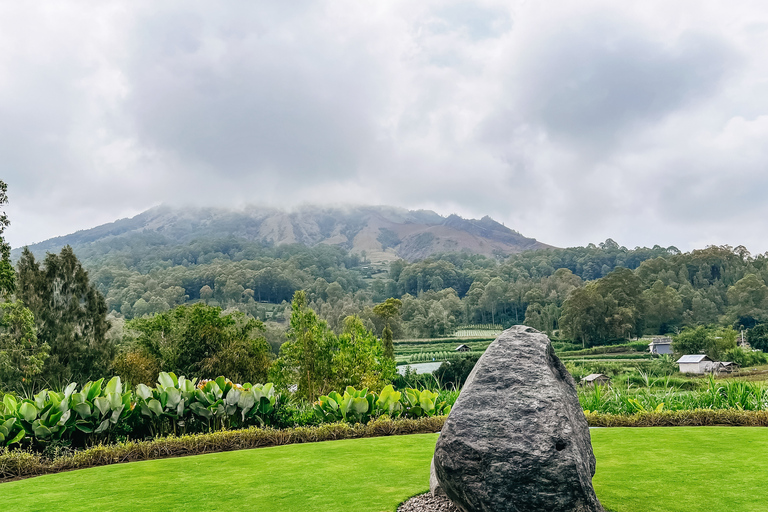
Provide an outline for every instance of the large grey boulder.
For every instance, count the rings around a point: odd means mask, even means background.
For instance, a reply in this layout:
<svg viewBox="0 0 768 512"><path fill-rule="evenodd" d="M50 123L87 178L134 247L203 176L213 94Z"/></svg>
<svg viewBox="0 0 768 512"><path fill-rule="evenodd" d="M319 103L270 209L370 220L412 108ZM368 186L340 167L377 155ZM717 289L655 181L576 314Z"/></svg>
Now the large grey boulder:
<svg viewBox="0 0 768 512"><path fill-rule="evenodd" d="M549 338L543 333L524 326L516 326L503 332L489 347L476 364L446 422L437 443L433 461L434 475L442 490L464 512L503 512L603 512L593 489L591 479L595 472L595 460L592 450L588 425L578 401L574 380L554 353ZM440 492L433 481L433 492Z"/></svg>

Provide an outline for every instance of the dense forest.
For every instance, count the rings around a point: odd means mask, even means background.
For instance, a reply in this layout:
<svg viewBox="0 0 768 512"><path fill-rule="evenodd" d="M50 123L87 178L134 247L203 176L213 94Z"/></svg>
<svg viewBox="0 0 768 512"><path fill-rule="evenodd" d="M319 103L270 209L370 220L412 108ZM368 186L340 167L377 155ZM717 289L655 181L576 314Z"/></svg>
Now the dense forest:
<svg viewBox="0 0 768 512"><path fill-rule="evenodd" d="M350 314L361 313L373 324L376 319L365 311L390 296L403 299L403 314L395 329L395 336L429 337L448 334L458 325L468 323L493 323L507 325L524 322L527 313L534 323L549 322L556 328L562 304L569 292L586 281L603 277L619 266L634 269L646 260L680 254L676 248L626 249L609 240L599 246L526 252L503 259L465 253L445 253L417 262L397 260L386 266L370 264L363 255L349 252L339 246L321 245L310 247L297 244L274 246L235 238L195 240L186 244L169 243L164 238L152 233L108 240L78 250L78 254L97 289L105 296L108 308L117 315L128 319L166 311L178 305L201 301L210 305L238 309L257 318L284 320L288 303L296 290L306 290L311 305L338 331L344 318Z"/></svg>
<svg viewBox="0 0 768 512"><path fill-rule="evenodd" d="M676 247L626 248L609 239L598 245L561 249L546 249L493 257L464 252L440 253L419 261L396 260L383 264L337 245L271 244L232 236L179 241L151 231L112 237L38 257L26 248L13 263L7 244L0 246L0 290L5 300L0 311L0 381L22 383L29 379L57 382L89 378L115 371L145 381L161 370L181 370L202 375L223 372L263 379L283 346L297 332L293 324L297 315L318 315L313 321L330 347L357 347L343 340L369 339L365 352L378 360L394 361L392 339L450 336L461 325L475 324L513 325L523 323L587 347L643 335L689 332L705 341L722 339L717 328L744 329L754 348L768 348L768 255L752 256L744 247L714 246L682 254ZM9 219L0 216L0 236ZM365 332L382 340L374 344ZM6 201L4 183L0 204Z"/></svg>
<svg viewBox="0 0 768 512"><path fill-rule="evenodd" d="M337 332L341 332L344 318L357 313L380 335L384 325L372 312L373 305L393 296L402 300L402 313L392 326L396 338L444 336L461 324L484 323L507 325L525 323L549 332L561 329L561 334L588 345L644 334L662 334L690 326L718 323L748 328L766 320L768 268L766 255L753 256L743 247L711 247L682 254L675 246L627 249L610 240L582 247L534 251L498 258L462 253L443 253L414 263L399 259L385 266L372 264L361 255L336 246L271 245L234 238L194 240L185 244L171 243L154 232L101 241L78 251L95 287L105 296L107 306L114 316L130 319L167 311L179 305L200 302L226 309L236 309L257 318L285 322L290 300L296 290L306 290L309 304Z"/></svg>

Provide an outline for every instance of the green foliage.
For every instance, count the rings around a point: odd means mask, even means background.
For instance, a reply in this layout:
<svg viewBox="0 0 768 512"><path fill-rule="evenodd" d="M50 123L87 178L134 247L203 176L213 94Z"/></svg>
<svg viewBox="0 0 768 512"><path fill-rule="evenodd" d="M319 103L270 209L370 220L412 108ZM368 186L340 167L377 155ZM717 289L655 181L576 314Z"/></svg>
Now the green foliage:
<svg viewBox="0 0 768 512"><path fill-rule="evenodd" d="M208 378L224 374L240 382L266 380L268 369L271 363L271 350L263 335L264 327L261 321L247 318L242 312L223 314L220 308L199 303L189 306L180 306L170 311L147 318L134 319L126 324L126 329L136 337L135 343L139 354L133 358L138 359L142 356L151 358L147 365L152 366L152 359L161 370Z"/></svg>
<svg viewBox="0 0 768 512"><path fill-rule="evenodd" d="M402 301L394 298L390 298L382 303L375 305L372 309L374 314L382 318L386 325L382 331L382 344L385 357L394 361L395 357L393 339L393 333L390 324L391 320L399 316L402 305Z"/></svg>
<svg viewBox="0 0 768 512"><path fill-rule="evenodd" d="M9 433L5 434L4 430L0 429L7 444L19 443L26 445L44 446L49 443L65 440L70 441L82 439L84 435L91 436L94 441L107 439L115 426L120 422L124 422L132 413L132 393L124 390L119 377L114 377L104 387L102 379L84 384L80 390L76 392L76 384L72 383L62 392L43 390L30 399L16 400L10 395L5 395L0 410L0 423L4 422Z"/></svg>
<svg viewBox="0 0 768 512"><path fill-rule="evenodd" d="M324 321L320 320L315 312L307 306L305 292L297 291L294 296L287 342L281 346L279 358L273 372L284 386L297 384L297 395L312 401L330 387L333 377L331 364L336 346L337 340Z"/></svg>
<svg viewBox="0 0 768 512"><path fill-rule="evenodd" d="M402 301L395 298L388 298L387 300L373 307L373 312L388 322L392 319L400 315L400 311L402 307Z"/></svg>
<svg viewBox="0 0 768 512"><path fill-rule="evenodd" d="M26 386L31 386L34 380L42 374L45 363L49 356L49 348L47 344L39 342L36 334L36 330L33 313L18 300L14 302L0 303L0 387L22 389Z"/></svg>
<svg viewBox="0 0 768 512"><path fill-rule="evenodd" d="M579 389L579 399L582 406L586 411L618 415L629 415L641 412L668 410L673 411L693 411L699 409L711 409L715 410L728 409L751 411L768 411L768 387L763 383L740 381L719 381L710 376L707 387L701 390L683 391L670 386L659 389L612 386L583 387Z"/></svg>
<svg viewBox="0 0 768 512"><path fill-rule="evenodd" d="M387 324L382 332L382 343L383 353L384 357L393 360L395 359L395 352L393 340L393 333L389 325Z"/></svg>
<svg viewBox="0 0 768 512"><path fill-rule="evenodd" d="M382 344L365 326L358 316L349 316L344 319L342 332L338 337L330 330L326 322L319 319L314 311L306 306L306 294L302 291L297 291L292 304L291 327L288 333L289 341L282 345L279 357L271 373L282 387L297 386L297 396L313 401L320 395L336 387L364 387L378 391L391 381L395 373L395 364L393 359L384 356Z"/></svg>
<svg viewBox="0 0 768 512"><path fill-rule="evenodd" d="M726 350L723 356L723 360L736 363L742 368L752 366L768 364L768 356L762 352L754 352L750 350L746 350L740 347L735 347Z"/></svg>
<svg viewBox="0 0 768 512"><path fill-rule="evenodd" d="M377 391L381 389L392 380L395 372L394 360L384 356L382 344L371 332L366 329L359 317L351 315L344 320L344 331L337 338L337 349L333 355L331 363L335 387L357 386L370 388Z"/></svg>
<svg viewBox="0 0 768 512"><path fill-rule="evenodd" d="M444 253L416 262L394 261L388 271L374 264L361 266L361 258L338 247L269 246L232 237L221 239L208 232L196 240L180 242L169 235L148 233L123 236L76 247L88 267L96 287L106 295L108 308L129 318L167 311L178 305L203 300L212 306L233 307L262 320L287 319L287 302L298 288L306 291L306 303L337 335L342 331L345 317L358 314L367 327L380 336L388 323L395 339L407 337L438 337L453 334L460 325L495 323L502 327L526 322L546 332L556 333L559 329L584 346L602 344L646 331L661 333L683 327L725 322L751 327L760 318L760 282L768 282L768 259L763 254L753 258L742 248L712 247L683 254L673 247L627 249L610 240L596 246L519 253L502 260L475 255ZM566 325L561 325L564 303L571 292L582 288L584 280L596 283L600 298L592 309L567 316ZM402 301L401 316L388 322L374 312L374 307L388 298ZM585 318L583 325L573 324L575 318ZM631 275L639 279L639 292ZM595 315L586 319L584 312Z"/></svg>
<svg viewBox="0 0 768 512"><path fill-rule="evenodd" d="M314 410L318 418L324 422L334 422L343 421L355 423L367 423L374 411L374 404L376 400L374 393L369 393L367 389L357 390L349 385L341 396L338 392L332 391L326 396L320 396L318 400L314 405ZM391 386L384 389L389 393L391 390Z"/></svg>
<svg viewBox="0 0 768 512"><path fill-rule="evenodd" d="M0 297L7 297L15 291L16 274L11 263L10 255L11 251L10 245L6 241L2 235L10 223L10 222L4 210L0 214ZM7 184L0 179L0 208L8 203L7 190Z"/></svg>
<svg viewBox="0 0 768 512"><path fill-rule="evenodd" d="M641 281L631 270L624 268L617 268L601 279L573 291L564 302L560 326L571 338L582 342L583 346L600 344L612 339L625 339L634 334L639 334L644 310L642 295Z"/></svg>
<svg viewBox="0 0 768 512"><path fill-rule="evenodd" d="M569 346L568 349L576 349L564 351L556 349L558 353L568 357L575 356L581 356L618 353L625 352L643 352L648 353L648 344L642 340L637 342L633 342L620 344L604 345L586 349L582 349L578 346ZM555 345L553 342L553 348Z"/></svg>
<svg viewBox="0 0 768 512"><path fill-rule="evenodd" d="M463 385L480 357L480 354L468 353L470 354L463 354L460 358L444 363L433 373L438 381L444 386L456 389L460 389Z"/></svg>
<svg viewBox="0 0 768 512"><path fill-rule="evenodd" d="M278 424L291 405L277 395L272 384L236 384L223 377L198 382L172 373L161 372L154 387L139 383L133 390L124 388L120 377L115 377L105 384L104 379L84 384L79 390L74 382L60 392L45 389L30 399L19 399L10 394L5 394L0 405L0 446L18 445L39 450L52 445L65 444L79 447L122 439L126 435L136 439L169 435L175 435ZM407 389L401 392L388 385L378 393L347 387L343 394L333 392L319 398L312 410L317 420L325 422L367 423L374 418L419 418L448 414L457 395L444 396L426 389ZM306 424L311 422L311 418L305 417L294 423Z"/></svg>
<svg viewBox="0 0 768 512"><path fill-rule="evenodd" d="M20 400L9 394L4 395L0 410L0 442L41 448L51 443L64 441L79 446L113 440L118 432L129 431L133 437L151 436L246 427L250 425L265 425L274 409L276 398L272 384L235 384L223 377L198 383L171 373L161 372L154 389L139 383L134 390L125 389L119 376L104 384L104 379L85 383L78 392L76 383L70 383L63 392L43 390L32 398Z"/></svg>
<svg viewBox="0 0 768 512"><path fill-rule="evenodd" d="M766 352L768 352L768 324L760 324L746 331L746 340L752 348Z"/></svg>
<svg viewBox="0 0 768 512"><path fill-rule="evenodd" d="M659 279L649 288L642 292L642 297L645 308L645 313L644 317L646 332L652 332L658 334L664 334L671 331L678 326L682 319L683 304L679 294L673 287L664 285L663 281Z"/></svg>
<svg viewBox="0 0 768 512"><path fill-rule="evenodd" d="M115 343L106 336L111 324L106 319L107 307L103 296L89 281L88 275L70 247L65 247L59 255L47 253L42 268L31 253L25 249L18 265L18 283L16 296L34 313L38 341L50 348L50 356L46 361L42 377L50 382L64 382L68 380L85 380L106 373L115 354Z"/></svg>
<svg viewBox="0 0 768 512"><path fill-rule="evenodd" d="M671 375L678 372L678 366L670 355L664 354L654 359L649 366L649 370L650 374L658 377Z"/></svg>
<svg viewBox="0 0 768 512"><path fill-rule="evenodd" d="M447 401L438 401L440 394L426 389L421 390L410 388L400 391L395 391L392 385L388 385L378 395L365 389L359 391L352 387L347 387L342 396L334 391L325 396L321 396L314 405L315 414L321 421L326 422L346 421L352 423L366 423L372 419L386 415L387 419L401 417L414 419L439 415L446 415L450 412L451 406Z"/></svg>
<svg viewBox="0 0 768 512"><path fill-rule="evenodd" d="M730 304L729 313L736 322L742 326L751 327L758 322L768 320L768 287L763 279L750 272L728 289L727 293L728 303Z"/></svg>
<svg viewBox="0 0 768 512"><path fill-rule="evenodd" d="M680 356L688 354L705 354L714 361L724 360L722 358L727 351L736 347L736 342L737 332L730 328L707 328L703 326L699 326L695 328L686 328L679 334L673 337L673 349L676 356Z"/></svg>
<svg viewBox="0 0 768 512"><path fill-rule="evenodd" d="M150 420L152 432L157 435L170 432L177 433L185 433L190 426L194 432L196 424L205 424L208 430L216 430L257 424L263 426L274 408L276 401L274 388L271 383L253 385L249 383L238 385L223 377L198 383L171 373L161 372L157 385L152 389L140 383L136 389L136 403L142 414Z"/></svg>

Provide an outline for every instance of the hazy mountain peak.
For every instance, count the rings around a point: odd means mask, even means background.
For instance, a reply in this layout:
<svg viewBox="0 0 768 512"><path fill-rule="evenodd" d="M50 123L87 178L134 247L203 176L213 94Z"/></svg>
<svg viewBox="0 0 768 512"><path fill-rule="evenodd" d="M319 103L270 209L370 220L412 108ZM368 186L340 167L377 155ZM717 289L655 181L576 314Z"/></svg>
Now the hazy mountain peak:
<svg viewBox="0 0 768 512"><path fill-rule="evenodd" d="M78 246L91 245L103 240L130 236L131 234L153 232L165 238L167 242L186 243L194 239L232 237L277 244L299 243L309 246L320 244L340 245L354 252L366 251L366 257L374 261L386 261L399 257L409 260L421 259L437 252L464 251L486 255L515 253L551 247L508 228L487 216L480 219L465 219L455 214L444 217L430 210L411 210L389 206L329 206L305 205L289 210L252 205L239 209L230 209L206 207L175 207L161 204L129 219L122 219L90 229L55 238L30 246L33 252L57 251L65 245Z"/></svg>

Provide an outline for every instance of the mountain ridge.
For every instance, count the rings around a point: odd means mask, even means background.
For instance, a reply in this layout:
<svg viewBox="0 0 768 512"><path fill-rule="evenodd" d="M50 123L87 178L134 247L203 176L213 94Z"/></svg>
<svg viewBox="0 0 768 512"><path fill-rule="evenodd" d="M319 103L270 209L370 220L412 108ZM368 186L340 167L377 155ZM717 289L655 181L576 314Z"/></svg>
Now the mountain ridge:
<svg viewBox="0 0 768 512"><path fill-rule="evenodd" d="M311 246L321 244L338 245L353 252L365 253L372 262L384 262L399 258L411 261L422 259L438 252L463 251L490 256L515 254L523 251L545 249L554 247L523 235L486 216L480 219L465 219L455 214L444 217L431 210L411 210L389 206L325 206L307 205L291 210L251 205L240 209L205 207L176 207L160 205L131 217L43 241L29 246L33 253L56 252L66 245L74 247L89 246L101 241L128 236L138 233L156 233L171 242L184 243L204 237L219 237L228 236L277 245L296 243ZM21 249L16 248L13 255L17 257Z"/></svg>

